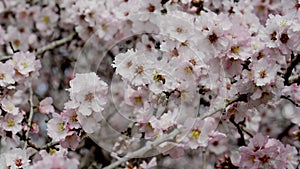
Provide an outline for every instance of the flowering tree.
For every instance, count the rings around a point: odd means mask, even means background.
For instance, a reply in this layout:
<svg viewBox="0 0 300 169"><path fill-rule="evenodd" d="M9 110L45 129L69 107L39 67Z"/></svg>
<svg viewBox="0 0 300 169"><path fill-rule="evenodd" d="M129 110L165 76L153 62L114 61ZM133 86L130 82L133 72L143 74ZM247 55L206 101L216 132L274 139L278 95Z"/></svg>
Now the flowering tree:
<svg viewBox="0 0 300 169"><path fill-rule="evenodd" d="M294 0L108 0L0 0L0 153L0 169L51 169L102 168L106 169L119 168L133 169L168 168L193 168L290 169L295 169L300 167L300 37L300 1Z"/></svg>

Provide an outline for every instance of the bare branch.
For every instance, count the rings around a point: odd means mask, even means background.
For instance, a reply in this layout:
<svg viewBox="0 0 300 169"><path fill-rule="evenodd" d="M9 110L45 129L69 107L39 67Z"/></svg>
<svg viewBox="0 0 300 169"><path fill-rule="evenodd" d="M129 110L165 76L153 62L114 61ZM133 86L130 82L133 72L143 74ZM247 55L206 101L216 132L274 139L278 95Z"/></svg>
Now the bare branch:
<svg viewBox="0 0 300 169"><path fill-rule="evenodd" d="M169 134L165 136L161 137L159 137L155 140L152 143L148 144L142 148L130 153L129 153L125 156L121 158L117 161L113 163L108 166L103 168L104 169L113 169L120 165L121 164L133 158L135 158L143 154L144 154L152 149L154 148L152 147L156 147L162 143L166 141L171 140L178 134L181 132L177 129L176 129Z"/></svg>
<svg viewBox="0 0 300 169"><path fill-rule="evenodd" d="M71 33L70 35L62 39L51 42L51 43L44 46L36 50L35 55L38 56L42 54L47 51L51 50L68 42L72 40L76 34L77 33ZM2 61L7 60L12 58L11 54L10 56L4 56L0 57L0 61Z"/></svg>
<svg viewBox="0 0 300 169"><path fill-rule="evenodd" d="M32 121L34 112L33 109L33 93L32 86L30 86L29 90L30 94L29 98L30 108L30 113L28 119L28 125L27 130L25 136L25 141L23 149L26 149L28 145L29 137L29 133L32 126Z"/></svg>
<svg viewBox="0 0 300 169"><path fill-rule="evenodd" d="M290 65L287 69L285 74L283 75L284 81L284 85L290 85L289 81L289 77L293 74L292 73L293 70L300 61L300 56L298 53L293 60L292 60Z"/></svg>
<svg viewBox="0 0 300 169"><path fill-rule="evenodd" d="M300 105L298 104L293 100L287 96L281 95L283 96L279 97L287 100L294 104L296 107L300 107Z"/></svg>
<svg viewBox="0 0 300 169"><path fill-rule="evenodd" d="M77 33L71 33L70 35L62 39L52 42L51 43L44 46L36 50L36 53L35 53L37 56L40 55L46 51L51 50L57 47L66 43L67 42L71 41L76 34Z"/></svg>

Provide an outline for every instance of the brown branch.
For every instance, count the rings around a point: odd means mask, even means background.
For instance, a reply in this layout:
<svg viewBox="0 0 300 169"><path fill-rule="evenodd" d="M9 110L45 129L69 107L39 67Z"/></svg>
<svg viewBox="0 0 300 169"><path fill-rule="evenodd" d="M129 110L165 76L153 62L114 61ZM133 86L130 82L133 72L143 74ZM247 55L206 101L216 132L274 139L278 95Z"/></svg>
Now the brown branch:
<svg viewBox="0 0 300 169"><path fill-rule="evenodd" d="M287 69L285 74L283 75L284 81L284 85L290 85L289 78L292 74L292 72L293 70L300 61L300 56L298 53L293 60L292 60L290 65Z"/></svg>
<svg viewBox="0 0 300 169"><path fill-rule="evenodd" d="M279 97L285 99L289 101L294 105L297 107L300 107L300 105L296 103L296 102L289 97L287 96L281 95L283 96Z"/></svg>
<svg viewBox="0 0 300 169"><path fill-rule="evenodd" d="M29 139L29 135L32 125L33 113L34 115L33 106L34 106L33 103L33 91L31 85L29 89L30 94L29 98L30 108L30 113L28 119L28 125L27 130L25 134L25 141L23 149L26 149L28 144Z"/></svg>
<svg viewBox="0 0 300 169"><path fill-rule="evenodd" d="M237 129L240 136L240 139L238 141L238 145L241 146L246 146L246 144L244 136L243 131L240 126L239 124L234 121L235 118L233 114L229 119L229 120Z"/></svg>
<svg viewBox="0 0 300 169"><path fill-rule="evenodd" d="M47 51L51 50L68 42L72 40L76 34L77 33L71 33L70 35L62 39L54 41L42 47L35 50L35 55L38 56L42 54ZM7 60L12 58L12 56L10 55L8 56L4 56L0 57L0 61L2 61Z"/></svg>
<svg viewBox="0 0 300 169"><path fill-rule="evenodd" d="M73 39L76 34L77 33L71 33L70 35L62 39L55 41L51 42L51 43L44 46L36 50L36 56L43 54L46 51L51 50L66 43L67 42L72 41L70 40L74 40Z"/></svg>
<svg viewBox="0 0 300 169"><path fill-rule="evenodd" d="M143 154L144 154L149 151L155 147L156 147L162 143L166 141L171 140L178 134L180 133L180 131L176 129L167 135L160 137L159 137L151 143L144 146L144 147L133 152L128 153L127 155L119 159L115 162L106 167L102 168L105 169L113 169L115 168L121 164L133 158L135 158Z"/></svg>

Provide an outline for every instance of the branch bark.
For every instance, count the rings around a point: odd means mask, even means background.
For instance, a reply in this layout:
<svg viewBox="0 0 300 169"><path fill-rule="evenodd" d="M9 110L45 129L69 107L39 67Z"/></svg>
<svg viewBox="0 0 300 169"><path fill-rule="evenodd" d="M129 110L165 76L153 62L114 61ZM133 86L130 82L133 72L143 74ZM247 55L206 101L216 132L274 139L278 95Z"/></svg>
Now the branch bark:
<svg viewBox="0 0 300 169"><path fill-rule="evenodd" d="M135 158L143 154L144 154L149 151L155 147L156 147L162 143L166 141L171 140L178 134L181 132L177 129L176 129L169 134L165 136L161 137L159 137L155 140L152 143L148 144L142 148L130 153L129 153L125 156L121 158L117 161L113 163L108 166L103 168L104 169L113 169L120 165L121 164L133 158Z"/></svg>
<svg viewBox="0 0 300 169"><path fill-rule="evenodd" d="M33 91L31 85L29 89L30 94L29 98L30 108L30 113L28 119L28 123L27 130L25 136L25 141L23 149L26 149L28 145L29 137L30 130L32 126L32 121L34 112L33 109Z"/></svg>
<svg viewBox="0 0 300 169"><path fill-rule="evenodd" d="M286 72L283 77L284 79L284 85L290 85L291 83L289 82L289 78L292 74L292 72L293 70L300 61L300 56L298 53L293 60L292 60L290 65L287 69Z"/></svg>
<svg viewBox="0 0 300 169"><path fill-rule="evenodd" d="M47 51L51 50L68 42L72 40L76 34L77 33L71 33L70 35L66 37L59 40L54 41L40 48L39 48L35 51L35 55L38 56L42 54ZM12 58L12 56L10 55L8 56L3 56L0 58L0 62L1 61L7 60Z"/></svg>
<svg viewBox="0 0 300 169"><path fill-rule="evenodd" d="M115 168L121 164L133 158L135 158L143 154L144 154L153 148L166 141L173 139L176 135L180 133L181 132L177 129L176 129L166 136L157 138L156 140L142 148L133 152L127 154L126 156L119 159L115 162L106 167L102 168L105 169L111 169ZM237 101L245 101L247 100L247 96L245 95L240 95L230 100L224 101L224 104L221 104L216 106L212 108L207 112L199 116L198 118L203 119L216 113L220 111L224 111L226 108L228 106L233 103Z"/></svg>

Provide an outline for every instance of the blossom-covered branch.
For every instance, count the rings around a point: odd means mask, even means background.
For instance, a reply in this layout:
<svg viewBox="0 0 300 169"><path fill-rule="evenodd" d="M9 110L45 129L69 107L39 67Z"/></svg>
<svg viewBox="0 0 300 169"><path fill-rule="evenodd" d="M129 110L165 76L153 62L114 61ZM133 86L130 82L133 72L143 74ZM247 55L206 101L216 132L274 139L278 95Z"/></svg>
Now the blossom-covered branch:
<svg viewBox="0 0 300 169"><path fill-rule="evenodd" d="M34 107L33 102L33 91L31 85L29 88L29 98L30 110L28 119L27 119L28 121L27 126L28 124L27 129L25 135L25 142L23 148L24 149L26 149L28 145L29 138L29 134L32 126L32 121L34 112L33 107Z"/></svg>
<svg viewBox="0 0 300 169"><path fill-rule="evenodd" d="M133 152L131 152L127 154L123 157L119 159L115 162L114 162L108 166L107 166L102 169L113 169L120 165L121 164L133 158L139 157L140 156L146 153L152 149L156 147L162 143L168 141L173 140L175 136L179 134L180 132L180 130L176 129L170 133L163 136L159 137L152 142L151 143L147 143L144 147Z"/></svg>
<svg viewBox="0 0 300 169"><path fill-rule="evenodd" d="M55 49L55 48L64 44L72 40L73 40L73 39L76 34L77 33L72 33L66 37L63 38L52 42L40 48L36 49L36 53L35 51L36 56L38 56L49 50ZM12 58L12 56L1 56L0 58L0 62L1 61L7 60Z"/></svg>

